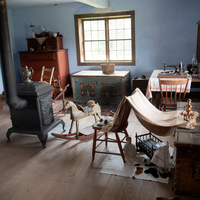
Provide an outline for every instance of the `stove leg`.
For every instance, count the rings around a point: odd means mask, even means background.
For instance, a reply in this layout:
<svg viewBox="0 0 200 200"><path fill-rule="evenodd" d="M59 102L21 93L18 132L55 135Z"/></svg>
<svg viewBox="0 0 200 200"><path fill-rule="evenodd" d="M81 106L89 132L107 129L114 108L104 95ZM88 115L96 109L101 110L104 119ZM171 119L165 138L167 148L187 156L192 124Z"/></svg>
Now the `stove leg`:
<svg viewBox="0 0 200 200"><path fill-rule="evenodd" d="M43 148L46 148L46 142L48 137L48 133L46 136L39 136L38 134L38 137L43 146Z"/></svg>
<svg viewBox="0 0 200 200"><path fill-rule="evenodd" d="M7 138L8 138L7 143L10 143L10 135L12 134L13 130L12 129L14 128L10 128L10 130L9 128L6 134Z"/></svg>

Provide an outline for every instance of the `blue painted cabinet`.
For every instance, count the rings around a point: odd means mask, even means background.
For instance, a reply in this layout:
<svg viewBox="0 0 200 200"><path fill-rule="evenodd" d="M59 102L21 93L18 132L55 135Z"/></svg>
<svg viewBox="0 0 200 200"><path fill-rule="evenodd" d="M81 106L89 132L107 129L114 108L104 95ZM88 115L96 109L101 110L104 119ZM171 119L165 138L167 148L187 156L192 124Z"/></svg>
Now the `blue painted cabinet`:
<svg viewBox="0 0 200 200"><path fill-rule="evenodd" d="M115 104L119 104L123 97L129 95L131 90L130 85L130 71L116 71L112 74L105 74L98 70L83 70L72 75L72 79L73 95L74 101L78 103L85 103L90 100L96 100L94 101L98 103L109 104L113 103Z"/></svg>

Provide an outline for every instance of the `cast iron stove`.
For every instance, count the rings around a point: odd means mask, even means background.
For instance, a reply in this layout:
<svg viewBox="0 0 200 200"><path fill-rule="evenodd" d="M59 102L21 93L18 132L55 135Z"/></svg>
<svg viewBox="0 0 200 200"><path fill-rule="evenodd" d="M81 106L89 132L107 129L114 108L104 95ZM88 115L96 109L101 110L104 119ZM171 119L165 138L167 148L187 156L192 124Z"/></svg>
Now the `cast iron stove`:
<svg viewBox="0 0 200 200"><path fill-rule="evenodd" d="M48 132L61 123L63 126L63 132L65 124L63 120L56 118L54 118L53 113L52 102L50 92L55 88L45 83L39 82L25 82L23 83L18 83L17 88L18 96L22 98L27 100L28 104L25 108L21 109L14 109L10 107L10 111L12 123L13 127L8 130L6 135L8 139L8 142L10 142L10 136L13 132L20 133L37 135L42 144L45 149L48 136Z"/></svg>

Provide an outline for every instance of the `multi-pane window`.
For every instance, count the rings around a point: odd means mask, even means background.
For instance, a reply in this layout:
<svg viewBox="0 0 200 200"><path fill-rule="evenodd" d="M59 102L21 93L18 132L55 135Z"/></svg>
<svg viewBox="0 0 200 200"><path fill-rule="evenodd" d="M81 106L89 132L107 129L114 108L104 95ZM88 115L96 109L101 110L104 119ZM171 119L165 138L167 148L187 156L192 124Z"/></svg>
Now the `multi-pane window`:
<svg viewBox="0 0 200 200"><path fill-rule="evenodd" d="M97 14L75 15L76 38L77 46L77 53L78 65L99 65L106 62L113 62L117 65L135 65L135 42L134 11L129 11L127 12L117 13Z"/></svg>

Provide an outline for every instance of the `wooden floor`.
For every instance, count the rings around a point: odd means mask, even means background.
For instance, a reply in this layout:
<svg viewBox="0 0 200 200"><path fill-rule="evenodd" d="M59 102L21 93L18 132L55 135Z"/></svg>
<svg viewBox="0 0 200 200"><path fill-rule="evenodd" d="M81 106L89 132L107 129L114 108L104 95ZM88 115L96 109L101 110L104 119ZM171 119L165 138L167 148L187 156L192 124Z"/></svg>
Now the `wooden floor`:
<svg viewBox="0 0 200 200"><path fill-rule="evenodd" d="M183 200L196 200L200 198L185 196L175 195L172 189L172 177L168 185L166 184L123 177L112 175L100 174L101 165L106 156L103 154L96 154L94 161L92 163L92 138L80 141L79 140L67 141L55 139L48 139L47 143L47 147L43 149L38 137L26 137L14 132L11 136L11 142L7 145L6 131L12 126L11 123L9 109L3 100L3 109L0 110L0 200L109 200L156 200L157 196L172 197L174 196L179 197ZM137 120L132 111L129 120L128 132L134 141L135 131L139 134L148 132ZM84 127L90 125L95 122L93 118L88 117L80 120L80 127ZM160 138L164 141L168 141L172 147L176 138L172 136ZM57 116L61 118L67 123L70 123L70 117L68 113L66 116L61 115ZM54 106L54 111L59 110L60 103L58 100Z"/></svg>

